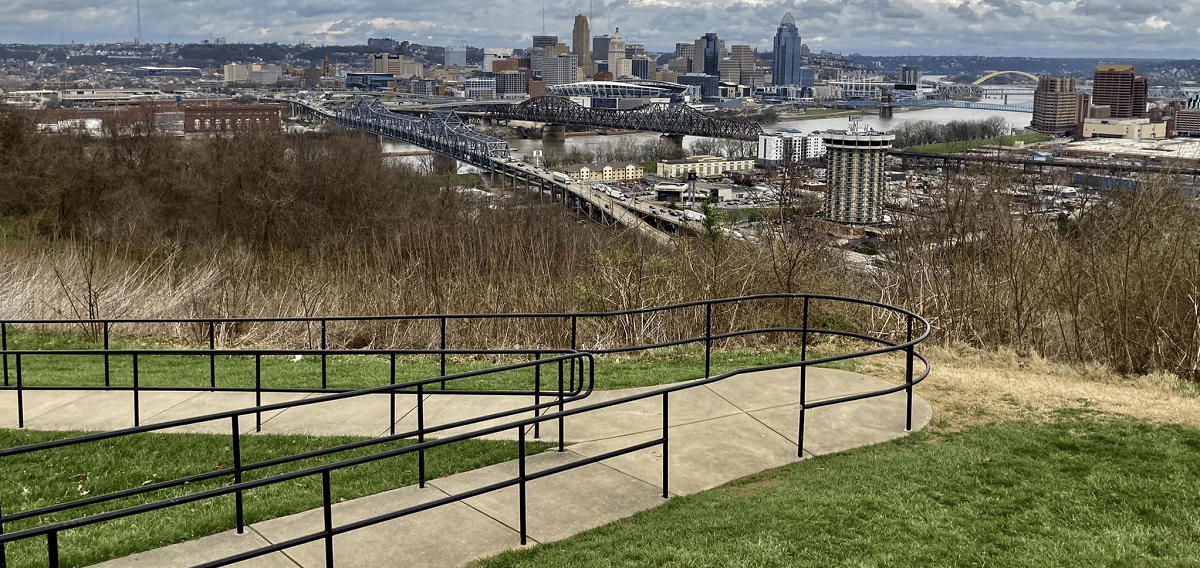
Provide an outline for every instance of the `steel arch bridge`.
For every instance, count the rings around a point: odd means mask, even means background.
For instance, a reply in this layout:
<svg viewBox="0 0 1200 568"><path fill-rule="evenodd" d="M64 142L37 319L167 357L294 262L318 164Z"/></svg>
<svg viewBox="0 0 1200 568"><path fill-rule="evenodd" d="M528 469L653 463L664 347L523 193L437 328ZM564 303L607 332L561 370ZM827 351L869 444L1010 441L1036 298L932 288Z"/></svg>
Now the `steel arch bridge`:
<svg viewBox="0 0 1200 568"><path fill-rule="evenodd" d="M586 108L566 98L548 96L533 98L517 105L495 106L489 108L486 114L487 118L503 120L519 120L557 124L606 127L627 130L651 131L671 135L687 135L748 140L757 140L763 129L756 123L732 120L708 116L684 104L652 103L626 110Z"/></svg>
<svg viewBox="0 0 1200 568"><path fill-rule="evenodd" d="M994 77L1007 74L1018 75L1030 78L1036 82L1040 80L1038 77L1029 73L1021 71L995 71L985 75L972 83L970 84L977 86Z"/></svg>

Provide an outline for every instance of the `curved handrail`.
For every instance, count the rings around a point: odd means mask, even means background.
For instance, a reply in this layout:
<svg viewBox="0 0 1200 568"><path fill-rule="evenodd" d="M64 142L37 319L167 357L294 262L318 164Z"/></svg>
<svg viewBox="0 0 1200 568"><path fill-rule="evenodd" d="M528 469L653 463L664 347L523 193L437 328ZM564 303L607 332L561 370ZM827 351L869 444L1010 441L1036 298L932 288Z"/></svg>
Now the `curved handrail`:
<svg viewBox="0 0 1200 568"><path fill-rule="evenodd" d="M401 394L416 394L419 406L423 395L454 391L424 391L425 385L550 364L571 363L572 389L563 391L563 377L559 377L560 390L536 392L534 404L428 428L419 422L419 429L352 444L358 448L417 436L418 444L251 481L241 481L242 472L351 449L349 445L243 466L237 457L235 467L39 509L0 516L0 525L37 516L209 479L233 475L234 483L223 487L5 534L0 529L0 551L4 543L45 534L53 562L57 554L57 533L64 530L232 493L238 496L238 530L242 530L241 493L248 489L312 475L322 475L327 497L330 471L409 453L472 438L515 429L520 440L520 476L453 496L345 525L205 564L218 567L324 538L330 548L334 535L513 485L522 485L522 510L526 482L660 444L663 449L663 497L667 496L668 395L753 372L798 368L801 372L800 429L796 455L803 456L804 417L807 410L908 391L906 430L911 430L913 387L930 375L929 361L914 348L932 333L928 321L913 312L873 301L825 295L791 294L767 294L615 311L556 314L491 314L341 317L266 318L74 320L26 320L18 323L104 324L106 345L108 327L114 323L208 323L211 329L215 322L305 321L322 323L322 345L326 322L410 319L441 319L443 348L447 319L538 318L571 318L573 343L579 318L609 318L704 306L707 311L704 335L660 343L579 351L562 349L555 357L540 359L553 350L385 350L232 350L8 350L4 344L4 366L7 379L8 355L19 357L37 354L133 355L142 354L165 355L222 355L363 354L394 355L406 352L429 354L465 353L535 354L535 360L446 376L442 376L248 408L1 450L0 457L215 420L231 420L235 446L238 442L238 416L378 394ZM559 421L559 451L563 449L563 418L655 397L663 397L663 437L529 475L524 471L525 428L553 420ZM594 354L644 350L705 341L706 370L704 378L567 409L564 403L584 400L595 386ZM816 401L806 401L805 374L809 366L897 351L907 353L906 382L888 388ZM801 361L739 369L709 377L708 358L713 340L772 333L802 333ZM905 342L848 331L809 328L809 302L814 299L859 304L883 309L908 319ZM804 301L804 326L740 330L712 334L712 309L715 305L763 299L798 299ZM851 337L881 345L877 348L814 359L806 359L807 338L810 333ZM515 417L500 424L474 428L467 432L427 441L425 435ZM913 373L916 360L925 366L918 375ZM577 362L580 372L578 387L573 380ZM584 386L584 361L589 371L586 390ZM539 401L541 395L552 397L546 402ZM533 417L516 417L532 411ZM524 525L520 537L525 542Z"/></svg>

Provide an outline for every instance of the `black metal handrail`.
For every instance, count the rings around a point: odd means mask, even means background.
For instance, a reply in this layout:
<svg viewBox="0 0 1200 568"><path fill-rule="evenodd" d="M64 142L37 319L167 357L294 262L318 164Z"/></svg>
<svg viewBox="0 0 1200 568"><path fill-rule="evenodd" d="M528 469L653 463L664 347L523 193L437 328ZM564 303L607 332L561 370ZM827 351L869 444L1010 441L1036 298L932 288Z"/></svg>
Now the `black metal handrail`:
<svg viewBox="0 0 1200 568"><path fill-rule="evenodd" d="M317 540L325 540L327 565L331 566L334 535L506 487L520 485L521 543L526 543L525 486L528 481L650 447L663 447L663 498L668 497L668 412L671 393L756 371L795 368L800 369L799 435L796 455L803 457L805 415L807 410L907 391L905 431L912 430L912 389L929 374L929 363L914 347L930 335L930 323L914 313L877 302L823 295L770 294L601 313L549 314L495 314L305 318L251 318L175 320L25 320L22 324L50 323L99 324L104 326L105 349L62 352L8 350L5 325L0 325L7 387L9 354L15 356L20 370L20 357L48 353L103 355L129 355L135 357L147 351L107 349L109 325L116 323L208 323L210 331L210 350L159 350L152 354L191 355L255 354L257 364L263 355L322 354L322 384L326 387L326 354L386 354L392 357L392 382L395 383L395 356L403 350L215 350L211 331L216 323L277 321L321 322L321 344L325 347L327 322L415 319L440 319L442 350L408 350L419 354L442 354L442 376L301 400L222 413L0 451L1 456L218 419L231 419L235 448L239 442L238 416L359 396L390 393L394 404L391 435L357 444L358 448L416 436L415 445L253 481L241 481L242 472L269 465L242 466L235 450L235 468L201 475L206 479L233 475L232 485L74 520L3 534L3 524L47 513L47 509L0 516L0 553L7 542L45 535L52 565L56 565L58 552L57 534L62 530L221 495L236 494L238 531L242 531L241 496L243 490L312 475L322 475L326 530L202 565L222 566ZM424 449L515 428L519 442L519 476L485 487L339 527L332 526L330 514L330 473L354 465L418 451L422 459L420 485L424 487ZM575 348L580 318L607 318L702 306L706 310L704 335L648 345L618 347L567 353L541 360L550 350L500 350L494 351L446 350L446 321L455 319L536 318L563 318L571 321L570 345ZM549 420L559 421L559 451L563 451L564 417L662 396L663 435L659 438L533 474L524 471L526 430ZM424 390L434 382L450 381L532 366L538 372L545 363L559 366L558 389L532 393L535 404L430 428L424 426L418 401L418 430L395 434L394 401L396 394L416 394L419 402L425 394L447 394L470 391ZM705 344L705 378L611 400L566 409L564 403L586 397L595 383L593 354L644 350L700 342ZM885 389L811 402L806 399L807 370L810 366L898 351L906 354L905 382ZM742 336L774 333L800 333L801 361L742 369L710 377L713 341ZM843 302L883 309L906 320L903 341L854 332L809 327L810 303L814 300ZM715 305L765 299L803 300L802 326L744 330L713 334L711 313ZM534 361L445 376L446 354L485 353L534 354ZM806 359L810 333L851 337L883 346L874 349L816 359ZM425 440L427 434L527 414L533 415L435 440ZM56 511L104 501L103 497L54 506ZM564 388L563 363L570 361L570 388ZM172 480L144 492L179 485L188 481ZM270 465L303 459L311 454L273 460ZM914 374L916 360L925 366L919 375ZM343 449L322 450L322 456ZM574 381L577 363L581 380ZM584 390L584 368L589 379ZM18 372L18 394L23 390ZM541 395L553 398L541 403ZM217 390L214 380L209 390Z"/></svg>

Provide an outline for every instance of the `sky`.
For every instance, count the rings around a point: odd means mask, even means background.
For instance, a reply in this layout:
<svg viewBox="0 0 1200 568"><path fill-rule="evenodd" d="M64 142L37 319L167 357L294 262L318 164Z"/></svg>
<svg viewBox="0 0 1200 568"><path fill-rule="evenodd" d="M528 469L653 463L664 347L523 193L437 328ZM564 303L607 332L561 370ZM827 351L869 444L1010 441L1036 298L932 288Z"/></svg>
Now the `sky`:
<svg viewBox="0 0 1200 568"><path fill-rule="evenodd" d="M543 29L569 45L574 15L591 13L592 35L612 34L617 27L627 43L644 43L649 51L674 51L674 45L714 31L729 45L747 44L770 52L773 36L785 12L793 14L803 42L814 51L876 55L996 55L1000 56L1200 59L1200 0L659 0L578 0L554 2L515 0L407 0L387 3L370 0L140 0L142 42L191 43L222 36L230 42L330 45L361 45L370 37L387 37L429 45L470 45L476 47L527 47ZM138 35L138 0L15 0L0 5L0 43L102 43L130 41Z"/></svg>

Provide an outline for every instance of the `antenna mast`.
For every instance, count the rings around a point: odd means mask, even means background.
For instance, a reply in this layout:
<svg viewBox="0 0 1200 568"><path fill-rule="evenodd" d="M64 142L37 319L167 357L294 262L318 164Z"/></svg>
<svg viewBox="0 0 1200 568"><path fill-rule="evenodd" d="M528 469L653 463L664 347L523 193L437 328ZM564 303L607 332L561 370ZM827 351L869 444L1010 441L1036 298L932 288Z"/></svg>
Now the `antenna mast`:
<svg viewBox="0 0 1200 568"><path fill-rule="evenodd" d="M135 38L135 44L140 44L140 39L142 35L142 27L140 13L140 0L137 0L137 35Z"/></svg>

